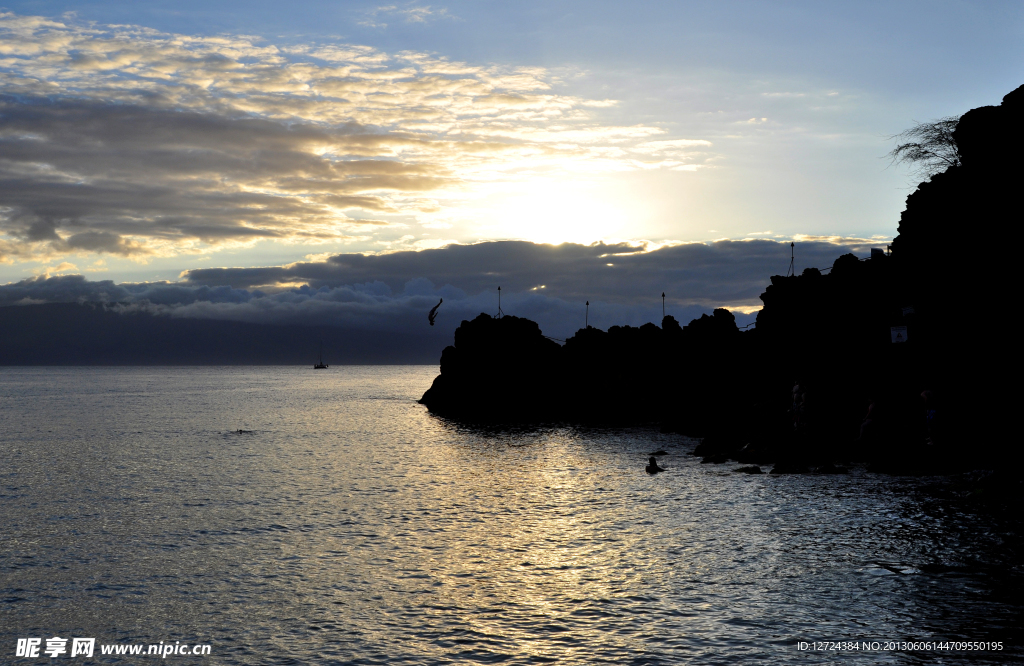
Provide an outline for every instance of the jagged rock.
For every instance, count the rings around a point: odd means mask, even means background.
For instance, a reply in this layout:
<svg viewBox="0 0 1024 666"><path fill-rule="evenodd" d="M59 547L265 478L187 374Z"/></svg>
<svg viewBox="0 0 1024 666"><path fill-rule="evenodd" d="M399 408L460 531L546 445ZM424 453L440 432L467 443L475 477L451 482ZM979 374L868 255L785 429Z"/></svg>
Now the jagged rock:
<svg viewBox="0 0 1024 666"><path fill-rule="evenodd" d="M463 321L456 331L455 344L442 351L440 375L419 401L435 413L459 419L479 421L515 421L562 420L620 425L634 423L679 423L678 405L688 406L684 419L698 429L724 415L726 405L716 410L713 405L714 390L679 380L685 370L700 372L707 387L725 386L736 369L737 358L723 364L706 350L724 348L730 336L739 335L732 314L722 309L706 322L695 320L684 330L671 316L664 317L661 328L651 323L639 327L615 326L606 331L586 326L560 345L544 337L535 321L509 316L498 318L483 314L471 321ZM687 349L700 349L696 358L685 353Z"/></svg>

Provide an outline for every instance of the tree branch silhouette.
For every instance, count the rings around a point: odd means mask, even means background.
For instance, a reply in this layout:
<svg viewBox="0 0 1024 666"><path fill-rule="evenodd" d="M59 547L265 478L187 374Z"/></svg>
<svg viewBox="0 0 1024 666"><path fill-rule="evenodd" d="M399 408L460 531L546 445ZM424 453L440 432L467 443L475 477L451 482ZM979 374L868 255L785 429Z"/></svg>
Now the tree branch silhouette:
<svg viewBox="0 0 1024 666"><path fill-rule="evenodd" d="M957 115L919 124L888 138L901 142L887 155L893 165L908 163L913 173L924 178L929 178L951 167L960 165L961 157L953 135L961 116Z"/></svg>

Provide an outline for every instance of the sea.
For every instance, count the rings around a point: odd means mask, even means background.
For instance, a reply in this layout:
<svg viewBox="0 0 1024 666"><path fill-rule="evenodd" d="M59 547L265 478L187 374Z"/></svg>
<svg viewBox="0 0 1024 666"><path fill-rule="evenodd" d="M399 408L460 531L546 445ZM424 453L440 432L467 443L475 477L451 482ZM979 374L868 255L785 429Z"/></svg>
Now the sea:
<svg viewBox="0 0 1024 666"><path fill-rule="evenodd" d="M691 454L697 440L648 428L596 429L559 424L525 428L474 427L437 418L416 402L438 373L437 366L333 366L325 371L302 367L146 367L0 368L0 663L333 664L952 664L1024 663L1024 589L1018 524L1005 514L971 501L956 478L883 476L855 466L845 475L759 475L734 472L738 464L705 464ZM649 455L660 450L661 474L644 473Z"/></svg>

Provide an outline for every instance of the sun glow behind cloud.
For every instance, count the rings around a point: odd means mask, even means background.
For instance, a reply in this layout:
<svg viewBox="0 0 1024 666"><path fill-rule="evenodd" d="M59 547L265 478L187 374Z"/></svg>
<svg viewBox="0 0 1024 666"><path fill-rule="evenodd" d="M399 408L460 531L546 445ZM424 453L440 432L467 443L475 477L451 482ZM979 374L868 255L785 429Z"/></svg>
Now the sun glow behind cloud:
<svg viewBox="0 0 1024 666"><path fill-rule="evenodd" d="M608 189L609 178L629 171L698 169L708 161L711 144L703 139L673 137L657 124L619 125L602 121L602 112L616 101L560 95L558 77L542 68L477 66L418 52L386 53L361 45L309 44L278 46L245 36L202 37L164 33L136 26L105 26L0 13L0 262L51 261L74 255L110 254L140 260L252 246L259 242L312 245L377 242L380 249L436 246L444 238L516 238L539 241L592 241L621 235L636 204Z"/></svg>
<svg viewBox="0 0 1024 666"><path fill-rule="evenodd" d="M568 180L564 181L537 178L492 199L494 203L485 213L492 226L482 225L481 236L492 237L504 235L537 242L556 244L566 242L591 243L624 235L630 216L625 207L611 196L601 193L595 184Z"/></svg>

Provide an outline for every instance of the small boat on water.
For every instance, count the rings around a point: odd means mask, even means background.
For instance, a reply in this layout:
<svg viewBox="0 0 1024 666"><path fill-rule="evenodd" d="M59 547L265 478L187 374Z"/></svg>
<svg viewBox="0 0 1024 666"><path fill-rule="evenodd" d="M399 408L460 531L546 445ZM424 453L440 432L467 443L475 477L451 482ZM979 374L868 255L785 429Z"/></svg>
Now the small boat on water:
<svg viewBox="0 0 1024 666"><path fill-rule="evenodd" d="M313 366L313 369L327 369L329 366L323 363L322 356L322 342L321 340L320 349L319 362Z"/></svg>

